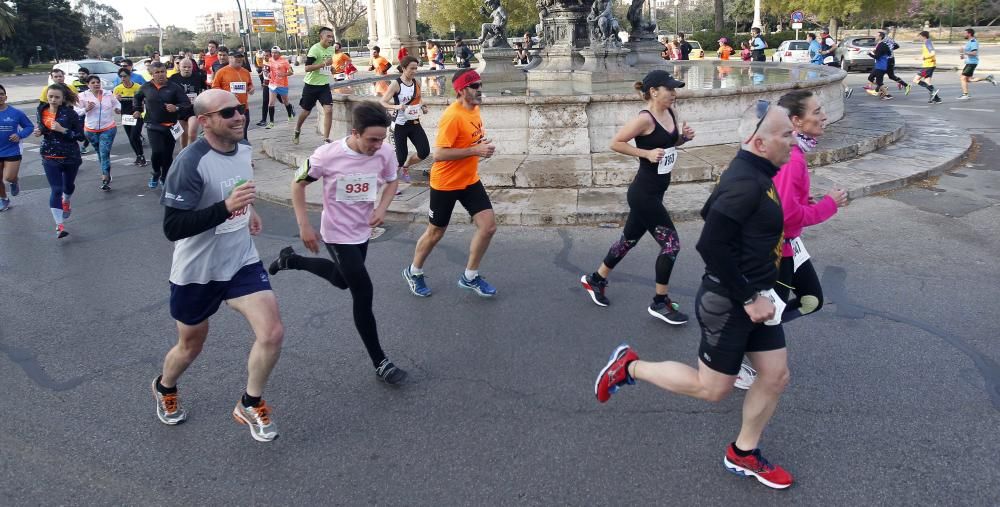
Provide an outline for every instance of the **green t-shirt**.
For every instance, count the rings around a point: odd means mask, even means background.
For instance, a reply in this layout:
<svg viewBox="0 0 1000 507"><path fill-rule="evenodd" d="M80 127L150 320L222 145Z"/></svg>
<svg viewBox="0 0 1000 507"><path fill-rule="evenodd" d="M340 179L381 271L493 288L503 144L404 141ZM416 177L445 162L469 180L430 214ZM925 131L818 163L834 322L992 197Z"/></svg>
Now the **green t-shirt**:
<svg viewBox="0 0 1000 507"><path fill-rule="evenodd" d="M312 58L316 60L312 64L323 62L327 59L331 59L335 53L334 45L324 49L320 43L315 43L309 50L307 54L307 58ZM330 70L328 66L327 68L321 69L315 71L307 72L304 79L305 83L311 85L330 85Z"/></svg>

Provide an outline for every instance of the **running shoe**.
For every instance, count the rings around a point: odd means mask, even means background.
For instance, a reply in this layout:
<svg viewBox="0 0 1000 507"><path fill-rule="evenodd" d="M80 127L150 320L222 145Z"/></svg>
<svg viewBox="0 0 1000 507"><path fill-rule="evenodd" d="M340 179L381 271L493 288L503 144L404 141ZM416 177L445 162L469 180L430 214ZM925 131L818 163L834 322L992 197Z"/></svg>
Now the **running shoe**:
<svg viewBox="0 0 1000 507"><path fill-rule="evenodd" d="M180 404L178 393L176 392L169 394L163 394L158 391L156 387L159 377L153 379L151 386L156 404L156 414L158 419L163 423L169 425L176 425L182 423L186 420L186 413Z"/></svg>
<svg viewBox="0 0 1000 507"><path fill-rule="evenodd" d="M471 280L467 279L463 273L457 283L459 287L472 290L481 297L492 297L496 295L496 289L480 276L478 275Z"/></svg>
<svg viewBox="0 0 1000 507"><path fill-rule="evenodd" d="M395 385L399 384L405 380L407 376L407 372L397 367L390 361L386 357L376 369L376 374L384 383L391 385Z"/></svg>
<svg viewBox="0 0 1000 507"><path fill-rule="evenodd" d="M411 293L420 297L427 297L431 296L432 292L426 284L424 274L415 275L411 274L409 265L403 269L402 274L403 277L408 283Z"/></svg>
<svg viewBox="0 0 1000 507"><path fill-rule="evenodd" d="M734 387L743 390L748 390L752 385L756 379L757 373L755 369L751 367L745 360L741 365L740 370L734 383Z"/></svg>
<svg viewBox="0 0 1000 507"><path fill-rule="evenodd" d="M296 254L291 246L287 246L279 251L279 256L268 266L268 273L273 277L278 271L288 269L288 261L291 256Z"/></svg>
<svg viewBox="0 0 1000 507"><path fill-rule="evenodd" d="M9 190L10 196L15 197L19 194L20 190L18 181L13 181L15 182L10 182L9 186Z"/></svg>
<svg viewBox="0 0 1000 507"><path fill-rule="evenodd" d="M269 122L265 125L265 129L270 129L274 128L274 124L273 122Z"/></svg>
<svg viewBox="0 0 1000 507"><path fill-rule="evenodd" d="M300 135L301 135L299 131L295 131L293 134L293 141L292 139L293 144L298 145L300 142Z"/></svg>
<svg viewBox="0 0 1000 507"><path fill-rule="evenodd" d="M665 303L654 303L648 307L648 313L653 316L671 325L681 325L687 323L689 320L689 316L679 311L679 305L673 302L668 298Z"/></svg>
<svg viewBox="0 0 1000 507"><path fill-rule="evenodd" d="M270 408L266 404L263 398L258 405L254 407L247 407L243 406L242 402L238 401L232 412L233 417L238 423L245 424L249 427L252 438L258 441L265 442L273 441L279 437L276 425L271 418Z"/></svg>
<svg viewBox="0 0 1000 507"><path fill-rule="evenodd" d="M294 115L288 115L287 119L287 123L292 123L294 120Z"/></svg>
<svg viewBox="0 0 1000 507"><path fill-rule="evenodd" d="M137 156L133 162L133 165L138 166L140 165L140 161L142 157L138 156Z"/></svg>
<svg viewBox="0 0 1000 507"><path fill-rule="evenodd" d="M849 87L848 87L846 88L845 89L845 97L846 99L850 99L852 96L854 91L853 88Z"/></svg>
<svg viewBox="0 0 1000 507"><path fill-rule="evenodd" d="M905 87L904 95L909 95L910 92L912 87L910 84L906 84Z"/></svg>
<svg viewBox="0 0 1000 507"><path fill-rule="evenodd" d="M10 209L11 205L9 199L0 199L0 212L6 211L6 210Z"/></svg>
<svg viewBox="0 0 1000 507"><path fill-rule="evenodd" d="M884 101L893 100L894 97L893 96L889 94L886 94L880 98Z"/></svg>
<svg viewBox="0 0 1000 507"><path fill-rule="evenodd" d="M61 239L64 238L70 234L65 230L65 228L63 224L59 224L56 229L56 233L57 239Z"/></svg>
<svg viewBox="0 0 1000 507"><path fill-rule="evenodd" d="M62 203L63 217L64 220L69 218L71 214L71 207L70 202L68 202L64 200Z"/></svg>
<svg viewBox="0 0 1000 507"><path fill-rule="evenodd" d="M964 94L957 98L957 100L968 100L971 98L968 94Z"/></svg>
<svg viewBox="0 0 1000 507"><path fill-rule="evenodd" d="M988 75L984 78L985 81L990 83L995 86L997 86L997 84L992 74Z"/></svg>
<svg viewBox="0 0 1000 507"><path fill-rule="evenodd" d="M85 155L90 153L92 151L89 146L87 147L85 147L81 148L81 155Z"/></svg>
<svg viewBox="0 0 1000 507"><path fill-rule="evenodd" d="M729 444L724 459L724 465L727 471L740 476L753 476L762 484L775 489L785 489L792 485L793 479L789 473L779 466L771 464L763 457L759 449L754 449L750 455L745 457L738 456L733 449L733 445Z"/></svg>
<svg viewBox="0 0 1000 507"><path fill-rule="evenodd" d="M408 167L404 166L402 169L402 178L405 183L411 183L411 178Z"/></svg>
<svg viewBox="0 0 1000 507"><path fill-rule="evenodd" d="M875 96L879 95L879 93L876 89L872 88L867 88L866 86L865 91L870 95Z"/></svg>
<svg viewBox="0 0 1000 507"><path fill-rule="evenodd" d="M939 90L937 89L935 89L931 94L932 99L939 99Z"/></svg>
<svg viewBox="0 0 1000 507"><path fill-rule="evenodd" d="M588 275L583 275L580 280L583 287L588 293L595 304L599 306L605 307L609 305L609 301L604 293L608 283L606 279L599 281L595 281L592 274Z"/></svg>
<svg viewBox="0 0 1000 507"><path fill-rule="evenodd" d="M621 385L631 385L635 384L635 379L628 374L628 364L639 359L636 353L626 344L622 342L612 353L606 366L600 371L595 384L595 394L599 402L604 403L610 399L611 395L617 392Z"/></svg>
<svg viewBox="0 0 1000 507"><path fill-rule="evenodd" d="M145 158L141 156L140 158L139 156L139 161L138 165L141 167L145 167L147 164L147 162Z"/></svg>
<svg viewBox="0 0 1000 507"><path fill-rule="evenodd" d="M148 182L148 188L153 189L157 188L158 184L158 180L154 177L151 177Z"/></svg>
<svg viewBox="0 0 1000 507"><path fill-rule="evenodd" d="M100 186L99 185L99 190L105 191L109 191L110 189L109 181L107 180L102 180Z"/></svg>
<svg viewBox="0 0 1000 507"><path fill-rule="evenodd" d="M263 127L267 124L266 123L265 121L261 121L255 124L259 127Z"/></svg>
<svg viewBox="0 0 1000 507"><path fill-rule="evenodd" d="M935 104L939 104L943 102L943 101L939 96L935 96L933 100L931 102Z"/></svg>

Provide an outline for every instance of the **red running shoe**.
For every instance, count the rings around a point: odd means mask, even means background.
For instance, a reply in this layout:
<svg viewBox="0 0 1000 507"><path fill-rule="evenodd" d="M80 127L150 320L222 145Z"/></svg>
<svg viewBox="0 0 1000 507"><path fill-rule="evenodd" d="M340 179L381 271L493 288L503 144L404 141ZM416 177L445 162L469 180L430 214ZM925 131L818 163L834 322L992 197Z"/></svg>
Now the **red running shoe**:
<svg viewBox="0 0 1000 507"><path fill-rule="evenodd" d="M69 218L71 214L71 209L70 202L66 201L62 201L63 218L64 220Z"/></svg>
<svg viewBox="0 0 1000 507"><path fill-rule="evenodd" d="M724 459L724 465L727 471L740 476L753 476L762 484L775 489L785 489L792 485L793 479L789 473L779 466L770 464L761 454L760 449L754 449L751 455L744 457L738 456L733 449L733 445L729 444Z"/></svg>
<svg viewBox="0 0 1000 507"><path fill-rule="evenodd" d="M599 402L603 403L609 400L611 395L615 393L622 384L634 384L635 380L628 374L628 364L639 359L637 355L628 345L623 343L614 350L611 355L608 363L600 372L595 384L595 394Z"/></svg>

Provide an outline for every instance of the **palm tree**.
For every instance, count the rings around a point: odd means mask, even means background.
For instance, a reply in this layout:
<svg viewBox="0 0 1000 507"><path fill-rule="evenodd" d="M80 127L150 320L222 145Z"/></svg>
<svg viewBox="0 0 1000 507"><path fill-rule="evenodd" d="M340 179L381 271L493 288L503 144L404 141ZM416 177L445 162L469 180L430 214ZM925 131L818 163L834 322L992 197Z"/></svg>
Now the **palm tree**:
<svg viewBox="0 0 1000 507"><path fill-rule="evenodd" d="M13 8L8 4L4 2L0 2L0 39L7 39L12 37L15 33L15 27L17 19L17 15Z"/></svg>

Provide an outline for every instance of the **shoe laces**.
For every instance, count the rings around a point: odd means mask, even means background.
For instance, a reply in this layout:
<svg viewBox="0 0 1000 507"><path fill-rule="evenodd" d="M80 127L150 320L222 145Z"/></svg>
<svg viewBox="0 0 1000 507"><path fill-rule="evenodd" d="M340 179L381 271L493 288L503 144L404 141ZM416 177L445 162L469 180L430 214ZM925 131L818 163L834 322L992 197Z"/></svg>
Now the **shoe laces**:
<svg viewBox="0 0 1000 507"><path fill-rule="evenodd" d="M756 460L757 470L762 471L770 471L775 469L774 465L770 464L768 460L762 456L760 449L753 449L751 456Z"/></svg>
<svg viewBox="0 0 1000 507"><path fill-rule="evenodd" d="M162 401L165 412L169 413L173 413L177 411L178 403L178 395L175 393L168 394L162 394Z"/></svg>
<svg viewBox="0 0 1000 507"><path fill-rule="evenodd" d="M257 407L250 407L251 412L253 413L255 417L262 426L268 425L271 423L270 418L270 409L262 399L260 403Z"/></svg>

